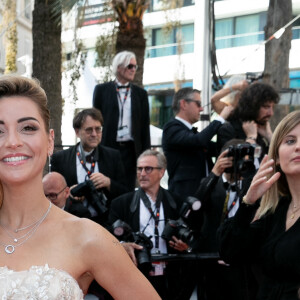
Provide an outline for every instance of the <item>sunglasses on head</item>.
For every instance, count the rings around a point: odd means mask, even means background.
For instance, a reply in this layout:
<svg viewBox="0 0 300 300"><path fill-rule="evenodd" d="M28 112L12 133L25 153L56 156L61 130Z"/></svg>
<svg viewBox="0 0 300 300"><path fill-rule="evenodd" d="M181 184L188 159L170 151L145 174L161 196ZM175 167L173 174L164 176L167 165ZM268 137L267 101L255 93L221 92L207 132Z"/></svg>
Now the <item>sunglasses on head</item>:
<svg viewBox="0 0 300 300"><path fill-rule="evenodd" d="M130 70L134 68L135 68L136 71L138 68L138 66L134 64L129 64L129 66L128 64L126 68Z"/></svg>

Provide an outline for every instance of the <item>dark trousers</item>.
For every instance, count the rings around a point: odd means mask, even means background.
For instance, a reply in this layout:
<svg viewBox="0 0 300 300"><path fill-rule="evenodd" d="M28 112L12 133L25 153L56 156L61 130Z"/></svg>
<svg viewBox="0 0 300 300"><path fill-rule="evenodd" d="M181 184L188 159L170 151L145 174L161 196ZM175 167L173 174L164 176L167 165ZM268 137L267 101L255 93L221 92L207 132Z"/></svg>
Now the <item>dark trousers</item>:
<svg viewBox="0 0 300 300"><path fill-rule="evenodd" d="M118 150L120 151L121 157L125 170L126 178L125 176L126 185L129 189L129 191L133 191L135 189L136 183L136 159L135 146L133 141L128 141L126 142L118 142Z"/></svg>

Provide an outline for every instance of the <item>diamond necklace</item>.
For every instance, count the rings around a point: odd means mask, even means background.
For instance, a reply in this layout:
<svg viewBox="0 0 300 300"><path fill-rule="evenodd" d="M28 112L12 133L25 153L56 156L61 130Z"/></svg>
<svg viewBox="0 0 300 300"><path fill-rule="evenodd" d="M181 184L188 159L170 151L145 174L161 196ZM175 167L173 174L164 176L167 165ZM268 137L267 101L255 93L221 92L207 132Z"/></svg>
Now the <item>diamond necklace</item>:
<svg viewBox="0 0 300 300"><path fill-rule="evenodd" d="M17 239L13 237L3 225L0 225L5 231L13 240L13 242L17 243L19 240L25 238L25 239L16 245L8 244L7 245L1 242L0 241L0 245L4 246L6 248L4 249L7 254L12 254L15 250L16 247L20 246L25 243L28 239L32 237L32 236L36 231L41 224L45 219L49 213L52 206L52 204L49 200L49 206L47 210L43 216L36 222L35 223L34 227L28 231L25 235L22 236ZM28 229L30 227L29 225Z"/></svg>

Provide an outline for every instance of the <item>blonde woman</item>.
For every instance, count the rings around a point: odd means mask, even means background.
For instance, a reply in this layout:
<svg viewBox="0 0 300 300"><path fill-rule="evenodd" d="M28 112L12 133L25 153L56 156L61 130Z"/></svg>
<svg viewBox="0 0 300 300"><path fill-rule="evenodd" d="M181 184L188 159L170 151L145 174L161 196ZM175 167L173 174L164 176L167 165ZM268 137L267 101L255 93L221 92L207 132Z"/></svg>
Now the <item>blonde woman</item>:
<svg viewBox="0 0 300 300"><path fill-rule="evenodd" d="M286 116L279 124L273 134L268 155L265 156L257 173L254 177L249 190L242 200L242 204L235 217L227 222L220 230L220 255L227 263L236 263L255 262L261 266L264 278L260 283L260 290L256 299L298 300L297 292L300 285L300 111L295 111ZM251 215L257 208L256 215L253 221ZM259 208L257 203L261 200Z"/></svg>

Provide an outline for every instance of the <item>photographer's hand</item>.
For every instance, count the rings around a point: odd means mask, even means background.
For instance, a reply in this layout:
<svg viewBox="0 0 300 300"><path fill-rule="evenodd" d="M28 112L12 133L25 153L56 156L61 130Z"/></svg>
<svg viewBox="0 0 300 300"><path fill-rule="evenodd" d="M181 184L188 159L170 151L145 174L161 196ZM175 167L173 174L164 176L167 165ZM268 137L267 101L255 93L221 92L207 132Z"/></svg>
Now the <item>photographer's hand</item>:
<svg viewBox="0 0 300 300"><path fill-rule="evenodd" d="M82 201L86 198L83 196L79 197L77 196L73 196L71 192L71 190L77 186L77 184L70 187L70 193L69 197L77 201L83 202Z"/></svg>
<svg viewBox="0 0 300 300"><path fill-rule="evenodd" d="M217 176L221 176L225 169L228 168L232 167L233 157L229 157L225 156L228 154L228 149L224 151L219 155L219 156L212 170L213 173Z"/></svg>
<svg viewBox="0 0 300 300"><path fill-rule="evenodd" d="M142 248L144 247L135 243L124 242L124 243L122 242L121 244L124 248L131 259L136 266L137 266L137 262L134 251L135 249L140 250L144 249Z"/></svg>
<svg viewBox="0 0 300 300"><path fill-rule="evenodd" d="M255 144L256 142L258 127L257 123L254 121L247 121L243 122L242 126L246 136L247 136L246 141L252 144Z"/></svg>
<svg viewBox="0 0 300 300"><path fill-rule="evenodd" d="M174 236L172 236L172 240L169 241L169 246L175 249L176 250L181 251L179 252L186 251L189 247L189 246L181 240L178 239Z"/></svg>
<svg viewBox="0 0 300 300"><path fill-rule="evenodd" d="M109 177L106 176L101 173L93 173L90 177L93 183L96 188L96 189L105 188L109 190L110 190L111 181Z"/></svg>
<svg viewBox="0 0 300 300"><path fill-rule="evenodd" d="M258 133L262 136L266 138L268 142L270 142L272 137L272 132L271 127L269 122L266 122L265 125L260 125L259 123L258 128Z"/></svg>
<svg viewBox="0 0 300 300"><path fill-rule="evenodd" d="M265 192L278 180L280 176L280 172L276 172L270 177L268 176L272 174L274 165L274 161L273 159L269 160L267 155L265 155L257 172L253 179L245 197L243 198L243 202L249 205L251 205L255 203L258 199L262 197Z"/></svg>

